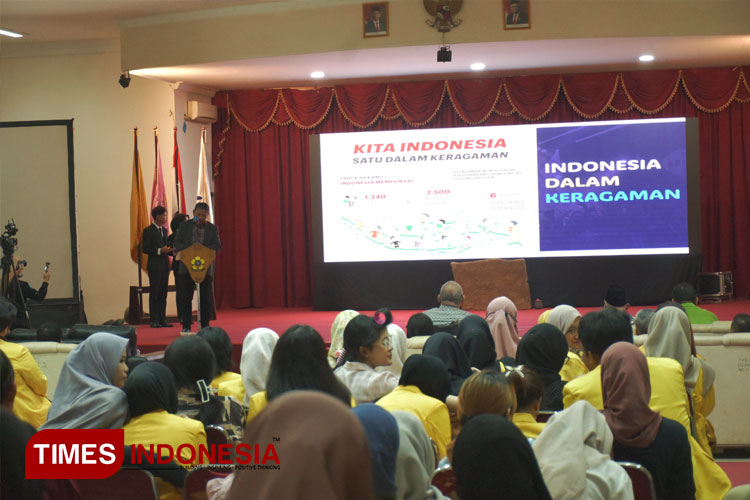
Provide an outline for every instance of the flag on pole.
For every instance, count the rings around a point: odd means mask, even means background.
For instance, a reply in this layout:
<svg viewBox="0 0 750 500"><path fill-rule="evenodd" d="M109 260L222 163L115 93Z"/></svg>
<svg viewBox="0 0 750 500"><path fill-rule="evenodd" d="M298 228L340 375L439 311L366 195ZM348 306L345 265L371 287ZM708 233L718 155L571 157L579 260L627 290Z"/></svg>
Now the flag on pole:
<svg viewBox="0 0 750 500"><path fill-rule="evenodd" d="M208 204L209 208L209 220L214 223L214 216L210 190L210 186L208 174L208 170L205 146L205 141L206 131L203 127L201 138L201 146L199 162L198 182L197 193L197 202L203 202Z"/></svg>
<svg viewBox="0 0 750 500"><path fill-rule="evenodd" d="M161 206L167 209L167 214L169 214L168 203L163 176L162 164L160 154L160 150L158 140L158 127L154 127L155 151L155 169L152 188L151 199L151 207L152 211L156 206ZM164 226L169 234L169 226L168 222L164 224Z"/></svg>
<svg viewBox="0 0 750 500"><path fill-rule="evenodd" d="M181 168L181 164L177 139L177 127L174 127L174 141L173 160L173 164L175 183L175 197L176 213L187 213L187 209Z"/></svg>
<svg viewBox="0 0 750 500"><path fill-rule="evenodd" d="M132 260L136 263L140 263L141 269L146 270L147 256L141 252L142 242L142 232L149 224L149 215L146 200L140 160L139 156L137 140L137 127L134 130L134 154L130 206L130 251Z"/></svg>

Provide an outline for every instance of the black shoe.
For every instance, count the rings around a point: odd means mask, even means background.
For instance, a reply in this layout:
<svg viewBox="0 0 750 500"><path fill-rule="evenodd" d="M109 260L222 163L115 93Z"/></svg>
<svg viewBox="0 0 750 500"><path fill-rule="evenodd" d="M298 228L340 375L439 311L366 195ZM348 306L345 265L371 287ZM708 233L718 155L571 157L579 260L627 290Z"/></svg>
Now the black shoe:
<svg viewBox="0 0 750 500"><path fill-rule="evenodd" d="M153 323L153 321L150 325L151 328L161 328L162 326L162 324L160 323Z"/></svg>
<svg viewBox="0 0 750 500"><path fill-rule="evenodd" d="M161 321L160 324L161 327L171 327L174 325L165 321Z"/></svg>

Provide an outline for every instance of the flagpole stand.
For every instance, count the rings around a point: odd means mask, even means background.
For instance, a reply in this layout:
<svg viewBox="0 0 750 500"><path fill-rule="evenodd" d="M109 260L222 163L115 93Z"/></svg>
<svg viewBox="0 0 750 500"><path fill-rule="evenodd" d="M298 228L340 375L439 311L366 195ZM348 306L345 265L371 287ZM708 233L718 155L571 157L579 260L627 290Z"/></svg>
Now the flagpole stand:
<svg viewBox="0 0 750 500"><path fill-rule="evenodd" d="M201 326L201 300L200 285L196 283L194 286L196 287L197 293L197 300L198 304L197 308L197 312L198 330L200 330Z"/></svg>

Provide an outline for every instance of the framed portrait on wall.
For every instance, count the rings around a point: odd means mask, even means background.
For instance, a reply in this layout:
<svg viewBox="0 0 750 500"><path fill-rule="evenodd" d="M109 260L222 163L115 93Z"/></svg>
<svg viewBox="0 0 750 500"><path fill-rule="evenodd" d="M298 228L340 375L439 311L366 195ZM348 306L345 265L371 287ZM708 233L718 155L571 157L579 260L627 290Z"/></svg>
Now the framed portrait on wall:
<svg viewBox="0 0 750 500"><path fill-rule="evenodd" d="M371 3L363 4L363 35L365 38L381 36L385 36L389 35L388 2L380 2L378 3Z"/></svg>
<svg viewBox="0 0 750 500"><path fill-rule="evenodd" d="M515 29L526 29L530 28L530 4L531 0L503 0L504 8L504 29L508 30Z"/></svg>

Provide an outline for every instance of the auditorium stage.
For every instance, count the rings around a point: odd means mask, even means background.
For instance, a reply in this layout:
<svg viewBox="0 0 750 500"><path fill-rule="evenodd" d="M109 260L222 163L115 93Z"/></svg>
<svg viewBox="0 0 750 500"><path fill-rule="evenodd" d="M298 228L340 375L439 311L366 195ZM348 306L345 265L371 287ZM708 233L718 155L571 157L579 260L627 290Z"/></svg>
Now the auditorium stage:
<svg viewBox="0 0 750 500"><path fill-rule="evenodd" d="M230 335L233 344L238 352L247 332L255 328L267 327L281 334L293 324L307 324L316 329L326 342L330 342L330 326L339 311L314 311L310 308L264 308L262 309L222 309L217 312L217 320L211 324L222 328ZM137 326L138 345L143 353L163 350L170 342L179 337L180 327L176 322L172 328L151 329L148 325ZM738 312L750 313L750 300L735 300L717 304L701 304L701 306L716 313L720 320L731 320ZM519 333L522 335L537 322L537 318L544 310L531 309L518 311ZM409 317L419 311L409 310L393 310L394 322L404 328ZM632 314L645 307L655 308L655 306L634 306L628 311ZM597 309L592 307L578 308L582 314ZM473 311L483 317L485 311ZM373 311L361 311L368 314ZM235 352L237 358L240 353Z"/></svg>

